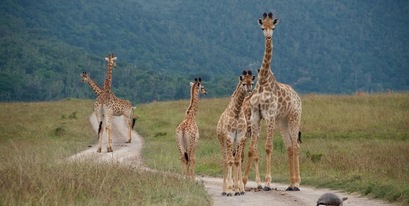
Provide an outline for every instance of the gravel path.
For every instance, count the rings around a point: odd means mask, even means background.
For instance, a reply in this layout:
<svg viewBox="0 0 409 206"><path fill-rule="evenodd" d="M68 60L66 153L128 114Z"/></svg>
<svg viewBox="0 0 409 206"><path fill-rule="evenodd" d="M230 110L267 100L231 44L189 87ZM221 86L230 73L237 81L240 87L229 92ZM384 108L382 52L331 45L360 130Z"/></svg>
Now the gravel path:
<svg viewBox="0 0 409 206"><path fill-rule="evenodd" d="M311 206L316 205L316 200L323 194L327 192L332 192L341 197L349 197L343 205L364 206L370 205L375 206L393 205L381 201L367 198L352 194L347 194L327 189L318 189L301 185L301 191L297 192L288 192L284 191L288 185L276 184L273 183L272 187L277 189L266 192L264 191L248 191L245 195L229 197L221 196L222 178L208 177L197 177L196 179L204 183L206 189L212 198L213 204L217 206L246 205L255 205L294 206ZM103 138L102 153L97 153L97 144L91 146L86 150L72 156L70 159L93 159L94 161L115 162L132 165L140 169L154 171L144 167L140 155L143 143L143 138L134 131L132 133L132 142L129 144L125 143L127 132L125 121L122 117L113 117L113 153L106 153L106 137ZM90 121L96 133L98 126L94 113L90 117ZM249 181L247 186L255 188L256 186L255 182Z"/></svg>

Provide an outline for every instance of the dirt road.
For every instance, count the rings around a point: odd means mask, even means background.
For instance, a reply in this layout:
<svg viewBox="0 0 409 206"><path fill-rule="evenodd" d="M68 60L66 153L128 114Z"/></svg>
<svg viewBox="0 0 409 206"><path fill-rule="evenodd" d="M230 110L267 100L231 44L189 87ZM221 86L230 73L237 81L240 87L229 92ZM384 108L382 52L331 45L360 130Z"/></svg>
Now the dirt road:
<svg viewBox="0 0 409 206"><path fill-rule="evenodd" d="M206 177L197 177L197 180L203 182L207 191L211 195L214 205L218 206L237 205L255 205L294 206L311 206L316 205L316 201L323 193L332 192L342 197L349 197L343 205L364 206L377 206L392 205L381 201L370 199L356 195L343 193L326 189L318 189L301 185L301 191L297 192L288 192L284 191L288 185L276 184L272 184L273 188L277 188L277 190L272 190L267 192L263 191L248 191L245 195L229 197L221 196L222 178ZM134 130L132 133L132 143L125 144L127 131L123 117L114 117L113 122L113 153L106 153L106 138L103 139L102 153L97 153L97 144L90 146L90 148L71 157L71 159L92 159L96 161L115 162L132 165L139 169L148 170L152 170L143 166L140 153L143 145L143 139ZM98 125L94 114L90 115L90 121L96 133ZM252 187L256 186L255 182L249 181L248 186Z"/></svg>

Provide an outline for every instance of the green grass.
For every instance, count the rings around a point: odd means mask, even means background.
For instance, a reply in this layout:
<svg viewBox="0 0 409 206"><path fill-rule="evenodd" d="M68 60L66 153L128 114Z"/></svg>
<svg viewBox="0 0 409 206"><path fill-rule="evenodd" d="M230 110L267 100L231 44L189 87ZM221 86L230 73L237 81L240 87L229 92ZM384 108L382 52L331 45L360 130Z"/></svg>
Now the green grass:
<svg viewBox="0 0 409 206"><path fill-rule="evenodd" d="M203 185L160 174L148 172L142 172L130 167L113 164L99 164L91 162L67 162L66 158L80 151L87 149L89 144L96 143L96 136L89 122L89 117L92 112L93 101L76 99L51 102L27 103L0 103L0 158L2 162L0 166L0 205L191 205L195 204L210 205L210 200Z"/></svg>
<svg viewBox="0 0 409 206"><path fill-rule="evenodd" d="M0 165L0 205L210 205L210 199L202 185L184 181L171 176L138 171L130 167L113 164L98 164L90 162L79 162L69 163L64 160L73 154L86 149L88 145L96 142L96 136L89 122L89 116L92 111L93 101L70 99L55 102L21 103L0 103L0 157L3 161ZM409 93L396 93L394 94L377 94L362 96L302 95L303 102L301 160L302 185L339 189L350 192L355 192L393 202L409 204L409 111ZM182 173L175 138L175 128L182 120L189 103L188 99L183 101L157 102L138 106L135 112L139 117L135 129L144 137L145 143L142 153L147 166L158 170ZM216 126L220 115L228 103L228 98L221 99L200 99L197 119L200 132L200 138L197 154L196 173L220 177L222 173L220 149L216 137ZM272 171L273 182L288 183L288 163L283 142L277 131L274 140L273 166ZM265 170L264 153L264 132L260 140L260 168L263 175ZM252 172L250 178L255 179Z"/></svg>
<svg viewBox="0 0 409 206"><path fill-rule="evenodd" d="M302 185L307 185L344 190L348 192L356 192L392 202L398 202L409 204L409 143L409 93L394 93L390 94L375 94L363 96L333 95L302 95L303 105L302 124L301 128L303 141L301 147L301 169ZM175 128L183 119L189 101L180 101L164 102L141 105L136 112L141 117L137 122L136 130L145 138L145 145L143 149L144 161L150 167L161 170L181 173L181 168L175 140ZM196 156L196 173L220 177L222 173L220 148L216 136L216 126L220 115L227 105L230 98L222 99L200 99L197 118L200 134L200 138ZM272 176L273 182L288 183L288 162L283 142L277 129L273 139L274 144ZM264 147L265 133L261 134L259 147L260 155L260 172L264 175L265 167L265 152ZM250 173L250 178L254 180L254 173Z"/></svg>

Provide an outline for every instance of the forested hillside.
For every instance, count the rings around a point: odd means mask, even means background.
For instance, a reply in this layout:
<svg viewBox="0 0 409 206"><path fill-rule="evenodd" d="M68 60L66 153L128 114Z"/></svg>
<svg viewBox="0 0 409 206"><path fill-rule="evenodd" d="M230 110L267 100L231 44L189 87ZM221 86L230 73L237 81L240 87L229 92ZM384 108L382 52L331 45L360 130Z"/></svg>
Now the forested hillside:
<svg viewBox="0 0 409 206"><path fill-rule="evenodd" d="M88 1L82 0L63 1L47 0L4 0L0 6L0 101L46 101L70 97L83 98L94 97L91 89L79 81L81 72L86 71L102 86L107 66L103 58L110 52L119 57L113 73L113 90L117 96L129 99L135 103L185 98L189 97L189 81L201 76L210 97L225 96L232 92L241 70L249 68L256 70L261 64L264 46L263 36L257 23L263 12L271 11L281 20L274 33L274 52L272 69L279 81L292 85L299 93L352 93L358 91L372 92L409 89L409 3L405 1L332 1L324 0L304 1L300 0L259 2L239 0L235 1L220 1L216 0L198 1L125 0L116 2L105 0Z"/></svg>

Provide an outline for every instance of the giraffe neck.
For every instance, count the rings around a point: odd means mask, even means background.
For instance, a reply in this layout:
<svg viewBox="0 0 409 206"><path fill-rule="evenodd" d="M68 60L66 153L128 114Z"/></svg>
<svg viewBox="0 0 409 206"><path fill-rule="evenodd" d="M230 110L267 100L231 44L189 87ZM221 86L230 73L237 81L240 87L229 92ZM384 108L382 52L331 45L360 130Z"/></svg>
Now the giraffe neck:
<svg viewBox="0 0 409 206"><path fill-rule="evenodd" d="M87 81L89 85L97 96L99 96L101 94L102 90L98 84L92 79L89 77L87 77Z"/></svg>
<svg viewBox="0 0 409 206"><path fill-rule="evenodd" d="M187 115L195 117L198 109L199 93L200 92L196 89L197 85L198 84L194 84L191 89L191 99L190 104L188 108L186 113Z"/></svg>
<svg viewBox="0 0 409 206"><path fill-rule="evenodd" d="M230 109L230 111L232 111L235 116L238 116L240 113L246 94L245 90L240 88L241 84L241 82L237 85L236 89L233 94L232 97L231 101L229 105Z"/></svg>
<svg viewBox="0 0 409 206"><path fill-rule="evenodd" d="M274 81L273 75L270 68L272 59L273 46L272 42L272 38L265 38L265 48L262 65L261 66L258 77L258 82L260 82L260 84L265 84L263 83Z"/></svg>
<svg viewBox="0 0 409 206"><path fill-rule="evenodd" d="M111 91L112 79L112 72L113 64L109 62L107 67L107 71L106 78L104 82L104 90L107 91Z"/></svg>

